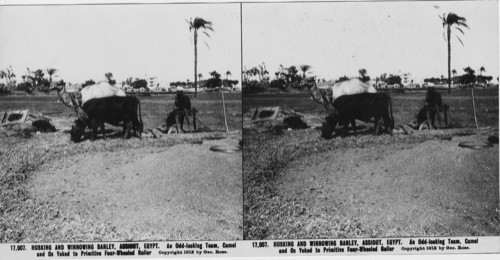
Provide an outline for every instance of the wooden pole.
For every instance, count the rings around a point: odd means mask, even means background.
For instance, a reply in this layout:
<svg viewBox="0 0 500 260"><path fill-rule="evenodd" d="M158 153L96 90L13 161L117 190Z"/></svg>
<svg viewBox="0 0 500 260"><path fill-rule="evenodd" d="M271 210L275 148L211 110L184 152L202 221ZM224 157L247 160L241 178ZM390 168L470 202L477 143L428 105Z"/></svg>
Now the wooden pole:
<svg viewBox="0 0 500 260"><path fill-rule="evenodd" d="M225 124L227 133L228 132L229 132L227 121L226 113L225 104L224 97L224 93L225 92L221 91L222 97L223 109Z"/></svg>
<svg viewBox="0 0 500 260"><path fill-rule="evenodd" d="M473 89L474 89L472 86L471 90L472 98L473 110L476 127L477 133L478 135L479 132L477 120L475 108L474 94Z"/></svg>

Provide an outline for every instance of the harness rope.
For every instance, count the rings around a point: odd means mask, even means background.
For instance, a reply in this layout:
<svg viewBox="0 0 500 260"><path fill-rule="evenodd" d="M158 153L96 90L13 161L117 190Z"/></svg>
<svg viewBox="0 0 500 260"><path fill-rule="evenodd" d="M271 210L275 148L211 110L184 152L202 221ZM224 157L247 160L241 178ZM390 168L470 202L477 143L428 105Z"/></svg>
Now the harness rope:
<svg viewBox="0 0 500 260"><path fill-rule="evenodd" d="M333 113L329 107L329 103L330 105L331 103L326 95L326 91L322 90L320 90L317 86L315 80L312 85L309 85L310 83L308 82L308 91L311 96L313 99L314 100L319 103L322 103L325 108L330 115ZM311 89L314 88L315 86L318 90L320 94L323 101L324 102L317 100L314 94Z"/></svg>

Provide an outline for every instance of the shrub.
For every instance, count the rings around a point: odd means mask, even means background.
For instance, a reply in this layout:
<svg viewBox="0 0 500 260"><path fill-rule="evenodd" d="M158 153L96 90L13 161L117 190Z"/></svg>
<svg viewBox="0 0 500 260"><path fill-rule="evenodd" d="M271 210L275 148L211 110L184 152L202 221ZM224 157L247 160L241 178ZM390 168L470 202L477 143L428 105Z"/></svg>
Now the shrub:
<svg viewBox="0 0 500 260"><path fill-rule="evenodd" d="M20 91L24 91L31 94L33 91L33 86L29 83L21 83L16 86L16 90Z"/></svg>
<svg viewBox="0 0 500 260"><path fill-rule="evenodd" d="M266 82L260 82L256 80L251 81L243 82L242 87L242 92L246 94L259 93L266 91L267 88L269 84Z"/></svg>
<svg viewBox="0 0 500 260"><path fill-rule="evenodd" d="M146 80L144 79L137 79L133 82L132 82L131 86L135 89L139 89L141 88L148 89L147 86L148 84Z"/></svg>
<svg viewBox="0 0 500 260"><path fill-rule="evenodd" d="M270 84L269 83L269 88L275 88L280 89L284 91L286 90L286 83L284 79L278 79L276 80L272 80Z"/></svg>
<svg viewBox="0 0 500 260"><path fill-rule="evenodd" d="M0 84L0 95L7 95L11 94L10 88L5 84L1 83Z"/></svg>

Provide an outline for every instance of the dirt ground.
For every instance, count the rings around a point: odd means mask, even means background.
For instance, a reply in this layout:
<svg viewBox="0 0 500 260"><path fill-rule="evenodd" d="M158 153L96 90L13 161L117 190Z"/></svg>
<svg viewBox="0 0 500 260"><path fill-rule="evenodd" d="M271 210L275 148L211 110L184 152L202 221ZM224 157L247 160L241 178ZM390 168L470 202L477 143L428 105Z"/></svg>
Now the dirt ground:
<svg viewBox="0 0 500 260"><path fill-rule="evenodd" d="M63 231L85 231L74 222L83 221L90 223L104 223L109 227L119 230L131 230L131 237L117 237L116 239L151 240L202 240L235 239L241 238L241 187L241 153L228 154L210 151L210 147L216 145L237 145L237 140L233 138L222 140L207 141L202 144L179 144L165 148L155 148L143 147L138 149L109 151L83 154L62 158L45 165L35 172L30 191L39 202L53 204L62 217L70 220L60 227Z"/></svg>
<svg viewBox="0 0 500 260"><path fill-rule="evenodd" d="M393 134L373 135L373 123L361 124L357 137L352 132L345 138L338 137L327 140L321 138L321 123L325 115L307 96L256 95L244 100L243 134L244 150L243 174L244 190L244 239L342 238L361 237L479 236L498 236L500 232L499 145L482 150L458 147L460 142L486 141L489 136L498 134L498 96L486 96L478 98L481 108L477 110L480 129L476 131L468 102L462 102L466 97L447 96L448 102L453 103L452 123L460 127L450 129L416 131L407 135L400 129ZM414 93L412 107L404 107L410 98L404 95L393 95L396 127L409 121L418 107L420 98ZM273 122L253 124L251 120L255 106L267 106L278 105L285 111ZM292 130L283 125L283 118L290 107L295 111L302 111L303 119L311 128Z"/></svg>
<svg viewBox="0 0 500 260"><path fill-rule="evenodd" d="M368 148L340 149L301 158L292 162L284 169L277 181L278 194L285 200L292 199L305 207L307 214L311 215L311 227L325 219L329 214L342 215L355 220L365 229L383 230L383 234L372 234L379 236L439 236L496 235L500 234L499 210L498 147L482 150L475 150L458 147L458 143L466 141L485 140L488 136L466 136L443 140L431 140L416 144L393 144Z"/></svg>
<svg viewBox="0 0 500 260"><path fill-rule="evenodd" d="M204 108L199 117L213 132L206 132L164 135L157 139L146 131L142 138L124 139L118 135L122 128L106 125L108 139L104 140L99 135L96 141L85 140L79 143L69 141L69 131L75 119L73 112L57 103L56 98L44 97L40 101L28 102L30 113L48 114L57 131L52 133L40 133L22 130L32 125L28 120L23 126L0 129L0 214L0 242L43 242L178 240L233 240L242 239L242 151L224 152L210 150L214 146L235 148L242 139L240 130L234 130L240 119L241 107L235 100L228 111L230 132L218 131L224 128L223 116L218 115L219 101L200 100L198 107ZM143 119L147 130L158 125L165 112L157 109L164 105L161 101L147 99L143 104ZM1 105L11 108L22 105L22 99L6 98L7 102Z"/></svg>

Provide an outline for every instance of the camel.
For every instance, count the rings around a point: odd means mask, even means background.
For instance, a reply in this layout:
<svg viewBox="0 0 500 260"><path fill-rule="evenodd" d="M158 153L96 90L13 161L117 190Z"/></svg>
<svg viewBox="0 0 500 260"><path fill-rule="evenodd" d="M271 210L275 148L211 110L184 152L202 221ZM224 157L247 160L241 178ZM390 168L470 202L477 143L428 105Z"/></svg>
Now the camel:
<svg viewBox="0 0 500 260"><path fill-rule="evenodd" d="M87 86L80 91L81 93L81 105L85 104L88 100L99 98L114 96L126 96L126 93L124 91L117 87L115 87L107 82L103 81L96 84Z"/></svg>
<svg viewBox="0 0 500 260"><path fill-rule="evenodd" d="M330 87L326 87L322 88L318 87L314 78L309 78L301 81L300 85L307 87L308 92L313 100L321 104L325 107L328 112L331 112L332 107L330 106L336 98L346 95L350 95L364 93L377 93L377 90L372 86L363 82L357 78L353 78L348 80L336 83Z"/></svg>
<svg viewBox="0 0 500 260"><path fill-rule="evenodd" d="M83 111L81 107L81 96L80 92L70 93L66 91L66 88L64 84L62 84L52 83L50 89L55 89L57 92L57 94L62 103L68 107L73 108L79 119L80 118L87 118L86 114Z"/></svg>
<svg viewBox="0 0 500 260"><path fill-rule="evenodd" d="M87 117L82 108L83 104L92 99L114 96L126 96L125 92L122 90L109 84L108 82L100 82L97 84L87 86L80 91L71 93L66 91L65 85L61 83L52 83L50 89L57 89L57 94L63 104L69 107L74 109L79 119L80 118L85 118Z"/></svg>

